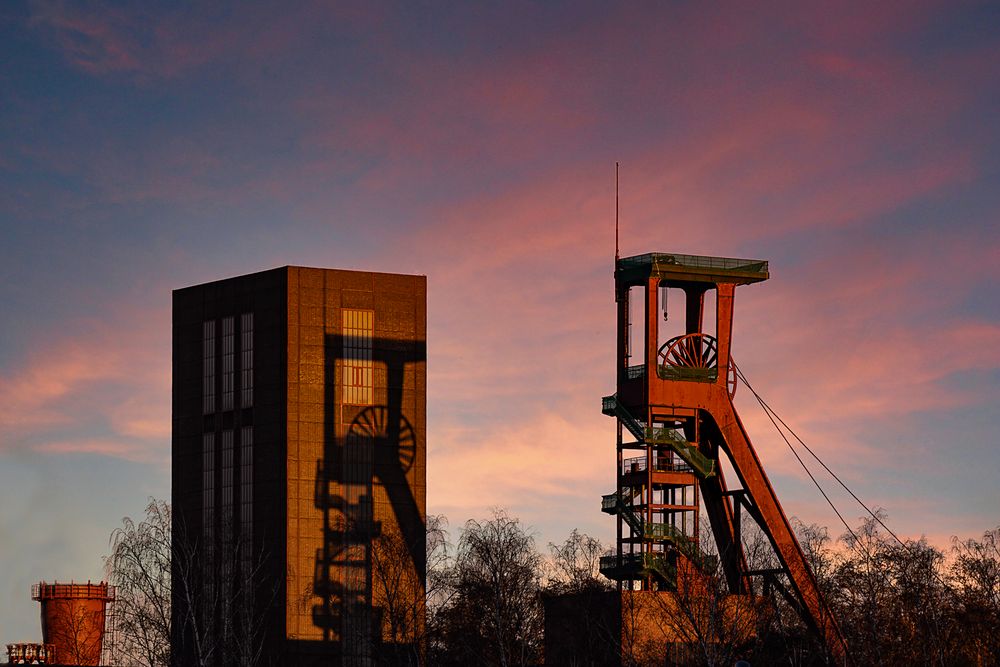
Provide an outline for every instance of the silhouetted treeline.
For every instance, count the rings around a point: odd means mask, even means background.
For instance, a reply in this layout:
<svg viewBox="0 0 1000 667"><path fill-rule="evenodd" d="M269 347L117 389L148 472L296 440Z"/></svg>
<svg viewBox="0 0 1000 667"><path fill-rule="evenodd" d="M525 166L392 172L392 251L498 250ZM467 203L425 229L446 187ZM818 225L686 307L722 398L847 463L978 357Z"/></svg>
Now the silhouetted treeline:
<svg viewBox="0 0 1000 667"><path fill-rule="evenodd" d="M734 607L721 579L711 576L695 595L679 593L651 610L656 627L673 634L686 633L690 641L669 651L644 644L643 632L630 632L635 610L622 605L621 628L608 628L607 619L589 605L614 599L614 584L599 574L599 556L611 552L609 546L575 530L561 543L540 550L530 530L505 510L495 510L488 519L467 521L449 538L447 520L441 516L428 516L426 605L393 604L392 551L373 565L373 587L383 587L392 632L417 633L418 652L410 662L441 666L478 665L505 667L546 664L605 665L620 649L625 665L732 665L740 657L756 665L827 665L823 648L806 629L787 600L756 580L748 604ZM796 525L799 541L848 642L854 665L1000 665L1000 526L977 539L956 540L944 551L921 540L899 543L881 527L884 517L866 520L835 540L819 525ZM109 578L119 588L114 633L109 644L108 664L156 666L170 663L170 563L184 555L171 552L169 505L151 500L144 521L126 520L112 536L112 552L106 559ZM544 660L543 599L564 595L578 609L578 642L569 661ZM770 546L761 534L744 528L744 548L750 569L775 567ZM238 664L267 664L259 652L247 651ZM706 563L714 562L710 538L702 545ZM417 619L426 608L426 625Z"/></svg>
<svg viewBox="0 0 1000 667"><path fill-rule="evenodd" d="M834 541L825 527L798 524L796 533L847 640L854 665L1000 665L1000 527L985 533L981 539L956 540L944 551L922 540L898 542L872 517ZM599 556L612 551L596 540L574 530L562 545L550 544L546 554L539 550L526 526L501 509L484 521L469 520L460 530L453 550L444 538L442 517L436 518L436 539L429 541L428 665L543 665L542 595L614 589L614 585L598 573ZM663 628L671 627L670 613L709 627L698 628L688 649L650 658L638 651L632 664L732 665L740 657L756 665L797 665L826 664L825 650L806 629L786 600L754 581L754 630L750 633L724 626L745 622L734 618L723 583L716 580L701 593L709 599L678 595L675 608L663 608ZM744 538L750 569L774 567L772 552L762 535L751 531ZM579 665L600 665L600 652L591 647L580 652ZM581 629L581 645L612 640ZM630 663L628 637L623 646L626 664ZM711 552L711 540L705 540L704 551ZM727 613L711 613L726 607Z"/></svg>

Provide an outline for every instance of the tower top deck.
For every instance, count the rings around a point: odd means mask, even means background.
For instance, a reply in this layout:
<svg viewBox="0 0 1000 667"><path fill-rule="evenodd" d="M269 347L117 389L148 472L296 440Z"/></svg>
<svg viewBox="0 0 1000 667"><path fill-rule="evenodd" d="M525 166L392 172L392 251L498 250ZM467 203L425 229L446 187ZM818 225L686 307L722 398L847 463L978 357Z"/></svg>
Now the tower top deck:
<svg viewBox="0 0 1000 667"><path fill-rule="evenodd" d="M768 262L763 260L729 258L670 253L647 253L616 260L616 280L628 282L645 280L651 277L665 279L683 281L747 284L758 282L768 279Z"/></svg>

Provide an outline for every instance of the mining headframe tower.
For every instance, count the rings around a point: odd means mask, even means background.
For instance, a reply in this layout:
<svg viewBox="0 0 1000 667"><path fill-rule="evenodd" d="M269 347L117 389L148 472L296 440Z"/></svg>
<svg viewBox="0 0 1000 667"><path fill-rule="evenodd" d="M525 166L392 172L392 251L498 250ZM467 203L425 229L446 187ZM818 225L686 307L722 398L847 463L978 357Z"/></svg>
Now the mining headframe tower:
<svg viewBox="0 0 1000 667"><path fill-rule="evenodd" d="M807 626L820 635L837 663L846 661L847 647L837 623L823 599L814 576L732 402L737 386L737 369L731 355L735 287L764 281L769 277L767 261L676 254L650 253L615 260L615 296L617 307L616 393L603 398L602 412L617 419L616 489L602 498L602 510L617 517L617 553L601 559L601 574L618 582L618 590L659 591L697 590L698 580L718 572L732 595L747 595L753 577L760 577L794 603ZM740 534L743 512L757 523L771 545L778 567L763 570L749 569ZM718 554L718 561L703 556L699 543L699 517L704 507ZM726 480L721 462L726 456L737 479Z"/></svg>

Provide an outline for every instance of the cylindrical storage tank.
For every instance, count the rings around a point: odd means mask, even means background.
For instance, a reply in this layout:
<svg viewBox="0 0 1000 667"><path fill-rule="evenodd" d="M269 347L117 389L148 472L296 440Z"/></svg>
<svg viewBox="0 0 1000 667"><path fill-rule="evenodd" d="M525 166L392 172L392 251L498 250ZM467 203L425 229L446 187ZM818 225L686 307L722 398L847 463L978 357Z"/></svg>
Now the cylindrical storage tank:
<svg viewBox="0 0 1000 667"><path fill-rule="evenodd" d="M100 664L105 627L106 606L114 597L114 589L106 583L66 584L42 582L33 586L32 598L40 602L43 643L54 645L57 663L67 665L96 666Z"/></svg>

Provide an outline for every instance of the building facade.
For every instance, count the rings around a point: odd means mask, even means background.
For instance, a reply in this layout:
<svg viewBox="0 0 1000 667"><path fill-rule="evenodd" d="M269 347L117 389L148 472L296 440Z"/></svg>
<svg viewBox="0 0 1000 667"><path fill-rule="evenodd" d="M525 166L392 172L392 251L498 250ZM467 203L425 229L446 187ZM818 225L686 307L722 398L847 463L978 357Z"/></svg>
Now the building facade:
<svg viewBox="0 0 1000 667"><path fill-rule="evenodd" d="M175 664L324 664L363 665L416 663L424 625L426 482L425 449L426 277L297 267L285 267L177 290L173 294L173 388L172 493L174 512L173 652Z"/></svg>

